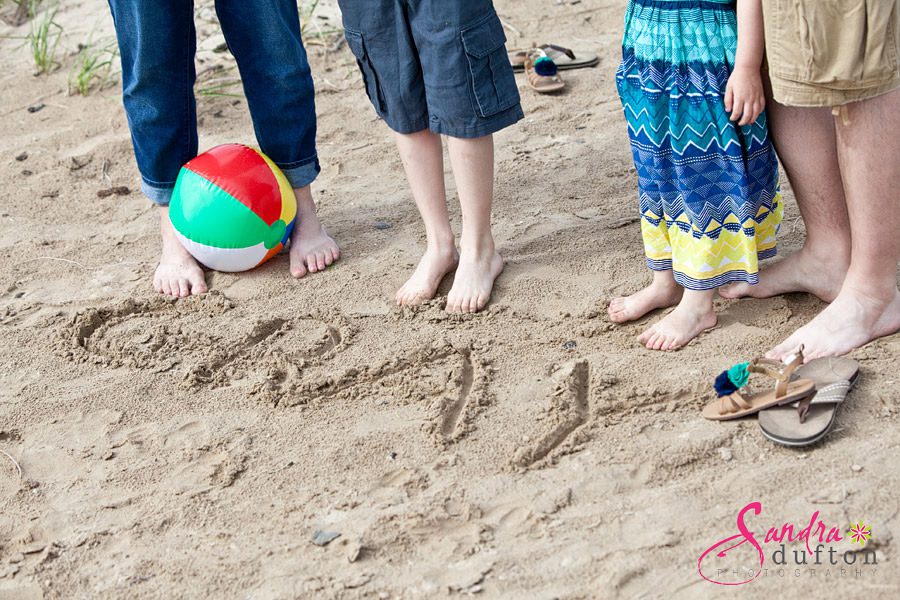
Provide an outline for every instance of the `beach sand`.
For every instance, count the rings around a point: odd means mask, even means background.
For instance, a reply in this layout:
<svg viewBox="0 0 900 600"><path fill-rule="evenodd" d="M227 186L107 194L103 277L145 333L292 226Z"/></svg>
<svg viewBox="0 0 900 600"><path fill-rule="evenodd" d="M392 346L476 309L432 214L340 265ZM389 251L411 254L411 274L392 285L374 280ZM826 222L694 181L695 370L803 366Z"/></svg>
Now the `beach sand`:
<svg viewBox="0 0 900 600"><path fill-rule="evenodd" d="M892 532L898 531L900 418L897 396L900 336L887 337L856 352L863 374L826 442L800 451L779 447L764 439L755 420L714 424L699 417L719 371L768 350L824 307L817 299L800 294L767 300L716 301L721 324L676 354L655 353L640 347L635 337L661 314L617 327L605 315L607 300L649 282L640 239L634 170L615 82L624 7L618 0L496 0L512 47L547 41L600 53L599 67L563 73L568 89L559 96L537 96L518 78L527 118L497 136L496 237L507 264L485 313L468 317L445 314L446 280L436 301L417 309L397 309L392 300L424 249L424 234L389 133L369 105L352 55L326 31L340 22L333 2L324 2L306 31L318 95L320 176L314 188L321 216L343 249L343 259L324 273L293 281L285 254L248 274L209 273L210 294L177 301L162 299L149 286L159 244L156 212L141 194L118 83L85 97L66 95L67 79L79 41L112 39L112 22L102 0L65 0L56 18L63 28L58 71L38 78L23 40L30 26L0 25L0 451L0 518L0 598L438 598L474 595L487 598L720 598L726 590L701 579L696 564L703 550L736 533L736 513L752 500L762 503L762 515L749 519L757 532L787 522L805 526L815 510L829 527L864 521L872 526L877 573L770 573L731 592L750 599L786 595L896 597L900 584ZM198 7L200 89L238 94L199 96L201 150L227 142L256 143L231 56L214 50L223 42L209 1ZM780 244L782 254L800 248L804 229L788 187ZM749 544L733 553L744 567L759 567ZM449 165L447 169L454 227L459 230L459 212ZM131 193L98 198L98 192L122 186Z"/></svg>

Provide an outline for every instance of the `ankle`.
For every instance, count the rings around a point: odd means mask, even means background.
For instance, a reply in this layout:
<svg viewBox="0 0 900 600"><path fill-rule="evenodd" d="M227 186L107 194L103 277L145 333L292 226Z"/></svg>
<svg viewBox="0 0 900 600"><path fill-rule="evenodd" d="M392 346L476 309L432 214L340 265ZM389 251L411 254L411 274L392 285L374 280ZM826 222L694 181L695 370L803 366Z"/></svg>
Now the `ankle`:
<svg viewBox="0 0 900 600"><path fill-rule="evenodd" d="M653 279L650 286L660 291L675 292L681 292L683 288L677 283L671 270L664 271L653 271Z"/></svg>
<svg viewBox="0 0 900 600"><path fill-rule="evenodd" d="M884 306L896 301L900 293L895 282L895 275L889 278L861 277L849 274L840 291L839 296L850 295L867 304L879 306Z"/></svg>
<svg viewBox="0 0 900 600"><path fill-rule="evenodd" d="M705 290L701 291L685 289L681 300L678 307L696 314L709 314L714 313L714 308L713 301L717 290Z"/></svg>
<svg viewBox="0 0 900 600"><path fill-rule="evenodd" d="M489 232L482 235L469 237L464 235L461 240L460 246L462 254L477 257L491 257L496 251L495 243L491 233Z"/></svg>
<svg viewBox="0 0 900 600"><path fill-rule="evenodd" d="M817 242L807 239L800 251L801 254L816 263L825 264L831 267L845 271L849 268L851 255L851 250L848 244L841 243L838 239L832 242Z"/></svg>

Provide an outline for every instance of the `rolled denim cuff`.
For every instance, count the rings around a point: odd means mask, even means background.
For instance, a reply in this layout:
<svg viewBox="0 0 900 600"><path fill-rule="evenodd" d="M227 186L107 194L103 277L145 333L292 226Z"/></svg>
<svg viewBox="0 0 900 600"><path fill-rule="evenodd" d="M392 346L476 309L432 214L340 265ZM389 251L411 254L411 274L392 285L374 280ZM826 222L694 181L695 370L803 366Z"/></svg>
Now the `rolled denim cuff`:
<svg viewBox="0 0 900 600"><path fill-rule="evenodd" d="M141 184L141 190L156 206L168 206L172 196L174 185L166 187L162 187L149 183L146 179L142 179Z"/></svg>
<svg viewBox="0 0 900 600"><path fill-rule="evenodd" d="M321 169L317 156L300 162L279 165L292 187L296 189L307 187L316 179Z"/></svg>

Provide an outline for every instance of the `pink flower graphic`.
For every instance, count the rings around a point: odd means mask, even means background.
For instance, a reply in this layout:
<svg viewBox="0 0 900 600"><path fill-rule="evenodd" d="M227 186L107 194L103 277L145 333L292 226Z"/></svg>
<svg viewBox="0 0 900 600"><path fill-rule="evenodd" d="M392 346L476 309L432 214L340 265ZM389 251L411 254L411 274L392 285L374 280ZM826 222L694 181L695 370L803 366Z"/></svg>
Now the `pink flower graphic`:
<svg viewBox="0 0 900 600"><path fill-rule="evenodd" d="M851 527L848 533L854 543L858 543L862 545L872 537L871 527L860 522L859 522Z"/></svg>

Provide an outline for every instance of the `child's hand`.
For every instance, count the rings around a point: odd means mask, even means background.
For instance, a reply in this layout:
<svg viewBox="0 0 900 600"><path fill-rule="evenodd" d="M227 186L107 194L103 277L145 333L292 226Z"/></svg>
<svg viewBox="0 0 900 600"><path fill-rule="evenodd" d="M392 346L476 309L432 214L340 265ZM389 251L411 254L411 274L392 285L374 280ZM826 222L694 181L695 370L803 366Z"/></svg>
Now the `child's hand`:
<svg viewBox="0 0 900 600"><path fill-rule="evenodd" d="M765 98L760 70L746 67L737 67L732 73L727 83L724 100L726 111L730 113L730 120L733 122L737 121L739 126L744 126L753 124L765 108Z"/></svg>

